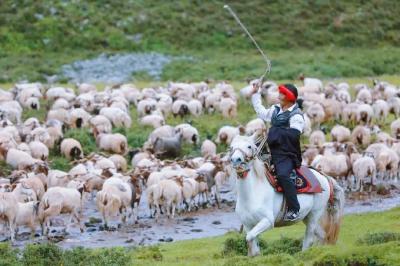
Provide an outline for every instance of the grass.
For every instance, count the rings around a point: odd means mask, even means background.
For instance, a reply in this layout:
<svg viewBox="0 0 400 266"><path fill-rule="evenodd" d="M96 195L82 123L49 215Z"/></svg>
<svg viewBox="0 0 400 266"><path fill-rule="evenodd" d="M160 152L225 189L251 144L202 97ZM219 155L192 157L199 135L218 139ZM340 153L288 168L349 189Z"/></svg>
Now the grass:
<svg viewBox="0 0 400 266"><path fill-rule="evenodd" d="M234 232L218 237L182 241L148 247L124 248L119 247L104 249L89 249L80 247L63 251L54 244L28 245L22 250L11 249L7 243L0 244L0 265L117 265L259 265L263 264L276 265L397 265L400 260L400 242L398 237L400 233L400 223L398 219L400 212L400 207L386 212L349 215L344 218L338 243L334 246L315 246L301 253L299 240L303 237L305 227L302 223L290 227L276 228L262 234L260 239L262 256L254 258L249 258L243 255L246 251L244 236Z"/></svg>
<svg viewBox="0 0 400 266"><path fill-rule="evenodd" d="M189 0L160 1L154 0L141 1L109 0L83 2L54 0L42 1L27 0L23 1L4 0L0 5L0 67L0 82L13 82L21 80L46 80L47 76L59 74L61 66L77 60L95 57L102 53L112 54L117 53L154 51L174 55L190 55L195 61L177 61L167 66L161 80L199 80L204 78L238 80L261 75L265 64L251 43L227 11L221 7L227 2L220 0L205 1ZM272 60L273 69L271 79L292 79L302 72L308 75L323 77L345 77L390 74L398 74L400 54L399 49L400 37L398 33L400 5L398 1L384 0L356 1L273 1L252 0L248 1L230 1L230 5ZM138 73L131 78L148 80L148 74Z"/></svg>

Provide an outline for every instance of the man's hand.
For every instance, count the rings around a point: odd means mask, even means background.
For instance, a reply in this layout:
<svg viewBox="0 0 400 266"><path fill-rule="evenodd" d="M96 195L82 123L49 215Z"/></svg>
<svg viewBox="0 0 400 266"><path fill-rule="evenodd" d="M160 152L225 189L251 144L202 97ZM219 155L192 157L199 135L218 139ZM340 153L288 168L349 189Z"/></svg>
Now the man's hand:
<svg viewBox="0 0 400 266"><path fill-rule="evenodd" d="M253 83L253 88L251 93L252 95L258 92L259 88L260 88L260 84L258 82L254 82L256 83Z"/></svg>

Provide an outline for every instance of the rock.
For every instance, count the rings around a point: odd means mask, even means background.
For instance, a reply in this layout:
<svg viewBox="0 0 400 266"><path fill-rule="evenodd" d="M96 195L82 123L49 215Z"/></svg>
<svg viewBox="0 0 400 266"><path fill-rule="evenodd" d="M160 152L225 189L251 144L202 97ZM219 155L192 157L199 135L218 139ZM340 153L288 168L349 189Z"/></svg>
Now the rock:
<svg viewBox="0 0 400 266"><path fill-rule="evenodd" d="M172 242L173 240L173 238L169 237L165 239L165 242Z"/></svg>
<svg viewBox="0 0 400 266"><path fill-rule="evenodd" d="M97 226L93 224L88 222L86 222L84 223L85 227L95 227Z"/></svg>
<svg viewBox="0 0 400 266"><path fill-rule="evenodd" d="M102 242L106 240L103 239L97 239L96 241Z"/></svg>
<svg viewBox="0 0 400 266"><path fill-rule="evenodd" d="M213 221L212 224L216 225L220 225L221 223L221 222L217 220L218 221Z"/></svg>
<svg viewBox="0 0 400 266"><path fill-rule="evenodd" d="M87 232L95 232L97 229L93 227L89 227L86 231Z"/></svg>
<svg viewBox="0 0 400 266"><path fill-rule="evenodd" d="M124 242L126 243L133 243L135 241L133 239L129 239Z"/></svg>
<svg viewBox="0 0 400 266"><path fill-rule="evenodd" d="M364 202L360 204L363 206L372 206L373 204L369 202Z"/></svg>
<svg viewBox="0 0 400 266"><path fill-rule="evenodd" d="M89 222L87 223L92 224L100 223L103 221L99 218L91 217L89 218Z"/></svg>
<svg viewBox="0 0 400 266"><path fill-rule="evenodd" d="M189 222L193 222L197 220L199 218L187 217L185 218L183 218L182 221Z"/></svg>
<svg viewBox="0 0 400 266"><path fill-rule="evenodd" d="M192 229L189 231L194 232L201 232L204 230L200 229Z"/></svg>
<svg viewBox="0 0 400 266"><path fill-rule="evenodd" d="M159 242L164 242L166 241L162 238L158 239Z"/></svg>

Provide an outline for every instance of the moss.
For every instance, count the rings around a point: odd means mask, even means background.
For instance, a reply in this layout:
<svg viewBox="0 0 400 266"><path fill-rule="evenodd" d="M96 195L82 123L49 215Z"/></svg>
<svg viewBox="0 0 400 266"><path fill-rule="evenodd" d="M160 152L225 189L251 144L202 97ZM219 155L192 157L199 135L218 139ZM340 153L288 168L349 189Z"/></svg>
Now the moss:
<svg viewBox="0 0 400 266"><path fill-rule="evenodd" d="M54 244L45 244L37 245L33 244L29 244L24 248L21 261L23 265L41 265L45 266L49 265L53 265L55 266L63 264L63 254L61 248Z"/></svg>
<svg viewBox="0 0 400 266"><path fill-rule="evenodd" d="M365 235L357 240L357 243L363 244L370 245L380 244L392 241L399 241L400 239L400 233L390 232L378 232L376 233L369 233Z"/></svg>

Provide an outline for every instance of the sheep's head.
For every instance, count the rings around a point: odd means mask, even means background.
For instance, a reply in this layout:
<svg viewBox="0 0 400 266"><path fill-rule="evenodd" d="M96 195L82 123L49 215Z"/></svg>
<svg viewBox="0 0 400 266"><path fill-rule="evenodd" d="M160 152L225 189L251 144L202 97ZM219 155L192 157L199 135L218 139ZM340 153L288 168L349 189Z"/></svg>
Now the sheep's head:
<svg viewBox="0 0 400 266"><path fill-rule="evenodd" d="M75 147L72 148L70 152L70 154L71 158L75 160L77 159L81 159L83 158L83 154L80 148L75 146Z"/></svg>

